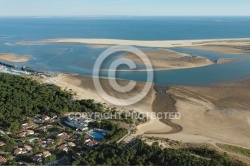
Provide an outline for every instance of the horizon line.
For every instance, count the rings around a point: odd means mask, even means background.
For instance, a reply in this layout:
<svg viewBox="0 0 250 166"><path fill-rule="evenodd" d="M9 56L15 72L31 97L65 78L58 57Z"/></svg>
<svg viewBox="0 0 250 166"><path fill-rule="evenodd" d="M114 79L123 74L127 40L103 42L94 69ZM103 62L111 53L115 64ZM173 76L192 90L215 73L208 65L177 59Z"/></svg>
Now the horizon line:
<svg viewBox="0 0 250 166"><path fill-rule="evenodd" d="M32 17L32 18L36 17L45 18L49 18L47 17L53 18L62 17L60 18L71 17L250 17L250 15L47 15L49 16L41 15L25 15L21 16L9 15L0 15L0 17L13 17L18 18L16 17L23 18L28 18Z"/></svg>

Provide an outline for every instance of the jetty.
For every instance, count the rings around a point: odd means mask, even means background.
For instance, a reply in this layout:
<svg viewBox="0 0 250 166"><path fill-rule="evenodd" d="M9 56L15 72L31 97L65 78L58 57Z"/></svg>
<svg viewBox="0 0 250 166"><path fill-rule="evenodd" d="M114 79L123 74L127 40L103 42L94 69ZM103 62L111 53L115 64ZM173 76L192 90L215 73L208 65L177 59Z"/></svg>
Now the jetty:
<svg viewBox="0 0 250 166"><path fill-rule="evenodd" d="M13 65L3 62L0 61L0 65L1 65L12 68L17 68L17 66Z"/></svg>

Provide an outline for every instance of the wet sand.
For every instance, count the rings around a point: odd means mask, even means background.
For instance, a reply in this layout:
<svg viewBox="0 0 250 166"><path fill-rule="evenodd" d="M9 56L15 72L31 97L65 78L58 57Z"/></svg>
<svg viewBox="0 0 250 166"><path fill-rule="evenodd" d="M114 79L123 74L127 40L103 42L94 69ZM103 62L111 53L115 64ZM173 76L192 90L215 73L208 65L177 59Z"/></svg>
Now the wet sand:
<svg viewBox="0 0 250 166"><path fill-rule="evenodd" d="M11 62L26 62L30 60L30 56L26 55L28 56L21 56L9 53L0 53L0 59L5 60Z"/></svg>
<svg viewBox="0 0 250 166"><path fill-rule="evenodd" d="M215 64L211 60L200 56L192 56L174 51L166 49L158 49L160 50L146 51L144 52L147 56L152 64L154 70L171 70L175 69L192 68L210 65ZM131 60L138 64L143 64L143 61L137 56L131 53L123 55L125 56L123 57Z"/></svg>
<svg viewBox="0 0 250 166"><path fill-rule="evenodd" d="M138 134L144 134L150 136L163 137L186 142L213 143L224 143L246 147L250 148L250 142L248 141L250 137L250 80L249 80L232 83L227 83L216 85L203 87L181 86L154 86L146 97L140 102L134 105L126 107L116 107L119 109L132 109L139 112L148 112L152 111L157 112L180 112L182 116L180 120L158 119L152 119L150 122L138 127ZM77 75L73 75L63 74L65 75L43 81L50 83L53 83L67 90L71 89L77 93L76 98L79 99L93 99L99 102L105 103L105 100L100 97L96 91L91 77L86 77ZM112 96L125 99L138 93L141 89L144 83L139 83L133 91L123 94L116 93L109 84L108 79L104 79L101 81L105 90ZM119 84L123 85L127 84L127 81L121 80L120 79Z"/></svg>

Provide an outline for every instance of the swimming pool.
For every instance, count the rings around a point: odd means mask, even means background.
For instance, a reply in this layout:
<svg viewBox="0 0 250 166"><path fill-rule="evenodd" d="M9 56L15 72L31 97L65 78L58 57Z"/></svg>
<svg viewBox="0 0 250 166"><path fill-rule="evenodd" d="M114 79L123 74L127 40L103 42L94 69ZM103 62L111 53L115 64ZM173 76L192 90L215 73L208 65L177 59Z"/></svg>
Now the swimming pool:
<svg viewBox="0 0 250 166"><path fill-rule="evenodd" d="M102 139L104 136L94 131L91 133L91 136L95 138L96 139Z"/></svg>

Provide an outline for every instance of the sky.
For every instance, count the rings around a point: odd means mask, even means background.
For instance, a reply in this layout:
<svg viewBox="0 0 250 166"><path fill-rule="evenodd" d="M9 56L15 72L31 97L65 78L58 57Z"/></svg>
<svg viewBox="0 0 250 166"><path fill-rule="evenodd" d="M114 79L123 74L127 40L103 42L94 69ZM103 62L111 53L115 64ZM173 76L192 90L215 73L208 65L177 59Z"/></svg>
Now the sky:
<svg viewBox="0 0 250 166"><path fill-rule="evenodd" d="M110 15L114 16L118 15L143 16L208 16L226 16L228 15L233 16L246 15L250 16L250 0L0 0L0 16L108 16Z"/></svg>

